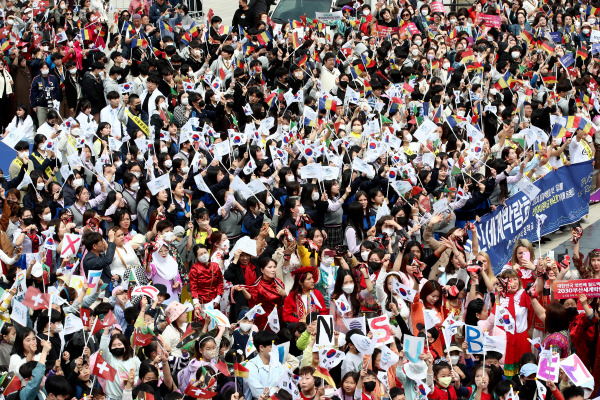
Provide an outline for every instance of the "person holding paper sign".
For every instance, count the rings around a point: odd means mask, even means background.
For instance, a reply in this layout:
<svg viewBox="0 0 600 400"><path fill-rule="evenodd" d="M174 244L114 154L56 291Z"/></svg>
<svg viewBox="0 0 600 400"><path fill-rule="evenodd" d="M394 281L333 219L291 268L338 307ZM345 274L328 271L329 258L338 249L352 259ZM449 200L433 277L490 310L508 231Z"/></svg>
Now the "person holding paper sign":
<svg viewBox="0 0 600 400"><path fill-rule="evenodd" d="M413 332L419 332L417 325L418 324L425 326L424 321L424 311L429 310L434 311L440 324L444 320L442 312L443 299L442 294L442 289L440 285L437 281L427 281L419 291L419 285L416 279L412 289L418 291L411 306L411 319L413 330ZM440 326L436 326L438 333L438 338L431 347L438 354L443 354L443 336L439 327Z"/></svg>

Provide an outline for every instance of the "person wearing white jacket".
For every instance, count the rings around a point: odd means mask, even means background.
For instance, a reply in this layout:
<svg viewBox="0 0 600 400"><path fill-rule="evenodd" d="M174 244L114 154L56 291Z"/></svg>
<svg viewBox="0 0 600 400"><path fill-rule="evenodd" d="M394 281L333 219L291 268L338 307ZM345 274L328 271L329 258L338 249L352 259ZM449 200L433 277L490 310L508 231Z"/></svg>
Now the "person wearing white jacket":
<svg viewBox="0 0 600 400"><path fill-rule="evenodd" d="M11 130L15 129L19 129L23 134L22 139L33 145L33 141L35 133L34 123L32 118L23 107L17 107L16 114L12 121L8 125L5 130L3 137L7 135Z"/></svg>
<svg viewBox="0 0 600 400"><path fill-rule="evenodd" d="M410 308L406 303L398 294L393 292L392 285L392 280L396 278L399 283L402 283L402 278L399 272L394 271L386 272L382 271L379 275L376 284L376 293L377 297L380 301L383 315L388 315L391 322L398 314L406 321L407 326L411 326L410 317ZM393 299L390 299L390 295L392 295Z"/></svg>

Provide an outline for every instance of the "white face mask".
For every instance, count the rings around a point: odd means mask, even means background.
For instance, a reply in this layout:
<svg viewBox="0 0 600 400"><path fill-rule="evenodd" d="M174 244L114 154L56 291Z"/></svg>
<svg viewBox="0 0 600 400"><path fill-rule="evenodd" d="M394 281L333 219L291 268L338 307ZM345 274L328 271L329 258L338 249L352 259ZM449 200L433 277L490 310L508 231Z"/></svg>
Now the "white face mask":
<svg viewBox="0 0 600 400"><path fill-rule="evenodd" d="M181 104L185 106L187 106L189 104L189 100L186 96L186 98L182 98L181 100Z"/></svg>
<svg viewBox="0 0 600 400"><path fill-rule="evenodd" d="M164 166L168 169L172 167L172 162L171 160L167 160L164 162Z"/></svg>
<svg viewBox="0 0 600 400"><path fill-rule="evenodd" d="M362 131L362 126L358 125L353 125L352 128L352 132L357 133L361 133Z"/></svg>
<svg viewBox="0 0 600 400"><path fill-rule="evenodd" d="M189 169L191 169L187 166L183 167L182 168L182 172L184 175L189 173Z"/></svg>
<svg viewBox="0 0 600 400"><path fill-rule="evenodd" d="M417 56L419 54L419 50L417 49L413 49L411 52L411 53L413 56Z"/></svg>
<svg viewBox="0 0 600 400"><path fill-rule="evenodd" d="M312 200L314 201L317 201L319 198L319 193L317 192L313 192L311 198L312 196Z"/></svg>
<svg viewBox="0 0 600 400"><path fill-rule="evenodd" d="M64 4L61 4L60 7L60 9L64 10L65 9L68 7Z"/></svg>
<svg viewBox="0 0 600 400"><path fill-rule="evenodd" d="M370 13L371 12L370 9L364 9L363 11L363 15L368 16Z"/></svg>
<svg viewBox="0 0 600 400"><path fill-rule="evenodd" d="M445 62L444 64L443 62L443 67L444 69L448 69L450 68L450 64L449 62Z"/></svg>
<svg viewBox="0 0 600 400"><path fill-rule="evenodd" d="M321 261L323 265L327 266L331 266L332 265L334 260L333 257L327 256L323 256Z"/></svg>
<svg viewBox="0 0 600 400"><path fill-rule="evenodd" d="M582 32L587 35L588 34L590 33L590 29L586 29L588 28L584 29L583 28Z"/></svg>
<svg viewBox="0 0 600 400"><path fill-rule="evenodd" d="M70 130L70 134L74 137L78 137L80 133L80 129L78 128L73 128Z"/></svg>
<svg viewBox="0 0 600 400"><path fill-rule="evenodd" d="M136 182L132 184L131 183L130 189L133 191L137 191L139 188L139 184L140 183Z"/></svg>
<svg viewBox="0 0 600 400"><path fill-rule="evenodd" d="M144 157L142 153L138 153L137 158L138 161L143 161L144 159ZM138 178L140 177L138 176L137 176ZM134 174L135 176L135 173Z"/></svg>
<svg viewBox="0 0 600 400"><path fill-rule="evenodd" d="M381 231L389 236L393 235L394 233L394 229L392 228L386 228Z"/></svg>
<svg viewBox="0 0 600 400"><path fill-rule="evenodd" d="M339 47L341 44L342 46L343 40L336 40L336 43Z"/></svg>
<svg viewBox="0 0 600 400"><path fill-rule="evenodd" d="M82 178L77 178L73 180L73 187L76 188L80 186L83 186L84 183Z"/></svg>
<svg viewBox="0 0 600 400"><path fill-rule="evenodd" d="M57 333L62 332L63 328L63 327L62 323L55 323L55 325L54 332Z"/></svg>
<svg viewBox="0 0 600 400"><path fill-rule="evenodd" d="M49 70L43 69L45 70L41 70L41 73L43 76L47 76L49 74Z"/></svg>
<svg viewBox="0 0 600 400"><path fill-rule="evenodd" d="M515 59L519 58L520 54L521 53L517 51L513 51L512 53L511 51L511 56Z"/></svg>
<svg viewBox="0 0 600 400"><path fill-rule="evenodd" d="M50 213L46 214L45 213L42 217L42 219L46 222L47 222L51 221L52 217Z"/></svg>
<svg viewBox="0 0 600 400"><path fill-rule="evenodd" d="M245 322L241 322L240 325L240 329L245 332L249 332L253 325L252 323Z"/></svg>
<svg viewBox="0 0 600 400"><path fill-rule="evenodd" d="M104 78L105 74L105 73L104 71L100 71L98 76L101 78Z"/></svg>
<svg viewBox="0 0 600 400"><path fill-rule="evenodd" d="M76 74L77 70L77 68L73 68L68 71L72 74Z"/></svg>
<svg viewBox="0 0 600 400"><path fill-rule="evenodd" d="M166 110L168 108L167 103L163 102L164 103L160 103L159 107L164 110Z"/></svg>
<svg viewBox="0 0 600 400"><path fill-rule="evenodd" d="M22 159L24 159L28 157L29 153L26 151L19 153L19 157Z"/></svg>
<svg viewBox="0 0 600 400"><path fill-rule="evenodd" d="M348 284L350 285L344 285L343 284L342 289L346 294L350 294L352 293L354 289L354 285L352 284Z"/></svg>
<svg viewBox="0 0 600 400"><path fill-rule="evenodd" d="M302 206L300 206L298 210L298 215L304 215L305 213L304 207Z"/></svg>
<svg viewBox="0 0 600 400"><path fill-rule="evenodd" d="M415 40L413 43L418 46L421 46L422 45L422 41L420 40Z"/></svg>
<svg viewBox="0 0 600 400"><path fill-rule="evenodd" d="M117 161L114 163L115 167L115 168L119 168L122 164L122 161Z"/></svg>
<svg viewBox="0 0 600 400"><path fill-rule="evenodd" d="M369 251L365 251L360 253L361 255L362 260L365 261L367 260L370 253Z"/></svg>
<svg viewBox="0 0 600 400"><path fill-rule="evenodd" d="M423 16L427 16L429 13L430 12L426 9L425 9L421 11L421 13Z"/></svg>
<svg viewBox="0 0 600 400"><path fill-rule="evenodd" d="M458 364L459 360L460 360L460 356L450 356L451 361L452 365L454 365Z"/></svg>
<svg viewBox="0 0 600 400"><path fill-rule="evenodd" d="M140 178L141 174L142 173L135 171L137 172L132 172L133 175L138 179ZM142 158L143 160L143 157Z"/></svg>
<svg viewBox="0 0 600 400"><path fill-rule="evenodd" d="M49 50L49 46L43 46L42 49L43 51L47 52Z"/></svg>
<svg viewBox="0 0 600 400"><path fill-rule="evenodd" d="M457 110L457 115L461 117L464 117L465 113L465 111L459 110L458 112Z"/></svg>
<svg viewBox="0 0 600 400"><path fill-rule="evenodd" d="M267 205L271 205L273 202L272 198L271 196L267 196L266 201Z"/></svg>
<svg viewBox="0 0 600 400"><path fill-rule="evenodd" d="M38 191L42 191L45 187L45 184L43 183L38 183L37 185L36 183L36 188Z"/></svg>
<svg viewBox="0 0 600 400"><path fill-rule="evenodd" d="M303 72L299 72L294 74L296 79L300 80L303 79L304 74Z"/></svg>
<svg viewBox="0 0 600 400"><path fill-rule="evenodd" d="M490 93L493 97L494 96L497 94L497 89L493 88L490 89Z"/></svg>
<svg viewBox="0 0 600 400"><path fill-rule="evenodd" d="M292 175L287 175L286 177L286 181L288 182L292 182L295 181L295 177Z"/></svg>
<svg viewBox="0 0 600 400"><path fill-rule="evenodd" d="M201 263L207 263L209 261L209 257L208 253L206 253L198 257L198 261Z"/></svg>
<svg viewBox="0 0 600 400"><path fill-rule="evenodd" d="M165 241L169 242L173 240L174 236L174 232L166 232L164 235L164 237Z"/></svg>
<svg viewBox="0 0 600 400"><path fill-rule="evenodd" d="M450 19L450 23L453 24L454 24L458 21L455 19Z"/></svg>

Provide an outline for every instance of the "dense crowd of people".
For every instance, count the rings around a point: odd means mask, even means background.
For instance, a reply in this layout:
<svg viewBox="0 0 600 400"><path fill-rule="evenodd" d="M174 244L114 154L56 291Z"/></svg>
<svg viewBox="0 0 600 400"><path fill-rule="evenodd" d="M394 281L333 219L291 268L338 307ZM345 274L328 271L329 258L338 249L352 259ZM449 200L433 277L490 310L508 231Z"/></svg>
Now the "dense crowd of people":
<svg viewBox="0 0 600 400"><path fill-rule="evenodd" d="M426 0L355 2L331 13L273 22L266 0L241 0L230 25L210 10L196 19L179 0L132 0L125 11L100 0L5 1L0 32L0 122L2 142L17 153L0 182L0 288L0 390L5 399L75 399L362 400L539 400L580 400L599 396L598 300L589 292L557 299L554 285L563 280L600 279L600 251L579 252L583 230L576 223L559 227L572 232L571 258L535 252L548 236L533 244L516 233L512 259L498 262L481 249L476 223L505 206L523 187L581 162L600 167L598 81L600 44L597 3L477 0L469 7Z"/></svg>

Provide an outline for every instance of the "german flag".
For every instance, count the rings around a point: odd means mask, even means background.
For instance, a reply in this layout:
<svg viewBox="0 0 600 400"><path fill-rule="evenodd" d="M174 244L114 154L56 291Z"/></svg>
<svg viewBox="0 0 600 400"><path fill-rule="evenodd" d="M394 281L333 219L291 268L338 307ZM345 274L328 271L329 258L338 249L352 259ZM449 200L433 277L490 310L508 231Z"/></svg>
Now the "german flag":
<svg viewBox="0 0 600 400"><path fill-rule="evenodd" d="M292 35L292 44L294 48L294 49L298 49L300 45L299 37L298 36L297 32L294 32Z"/></svg>
<svg viewBox="0 0 600 400"><path fill-rule="evenodd" d="M234 375L235 377L244 378L248 378L249 376L249 370L245 367L239 363L234 363Z"/></svg>
<svg viewBox="0 0 600 400"><path fill-rule="evenodd" d="M328 370L320 366L319 365L313 374L314 377L319 377L323 379L330 385L334 387L336 387L335 381L333 379L329 373Z"/></svg>
<svg viewBox="0 0 600 400"><path fill-rule="evenodd" d="M520 37L524 39L528 44L528 46L530 46L533 40L533 36L528 32L525 30L523 30L520 35Z"/></svg>
<svg viewBox="0 0 600 400"><path fill-rule="evenodd" d="M301 67L302 69L305 66L308 59L308 55L306 54L305 54L302 59L298 61L297 65Z"/></svg>
<svg viewBox="0 0 600 400"><path fill-rule="evenodd" d="M557 80L555 76L548 76L546 77L542 77L544 84L552 84L557 83Z"/></svg>
<svg viewBox="0 0 600 400"><path fill-rule="evenodd" d="M550 54L554 51L554 47L549 44L550 43L544 42L543 43L539 45L539 48L548 53L549 54Z"/></svg>

